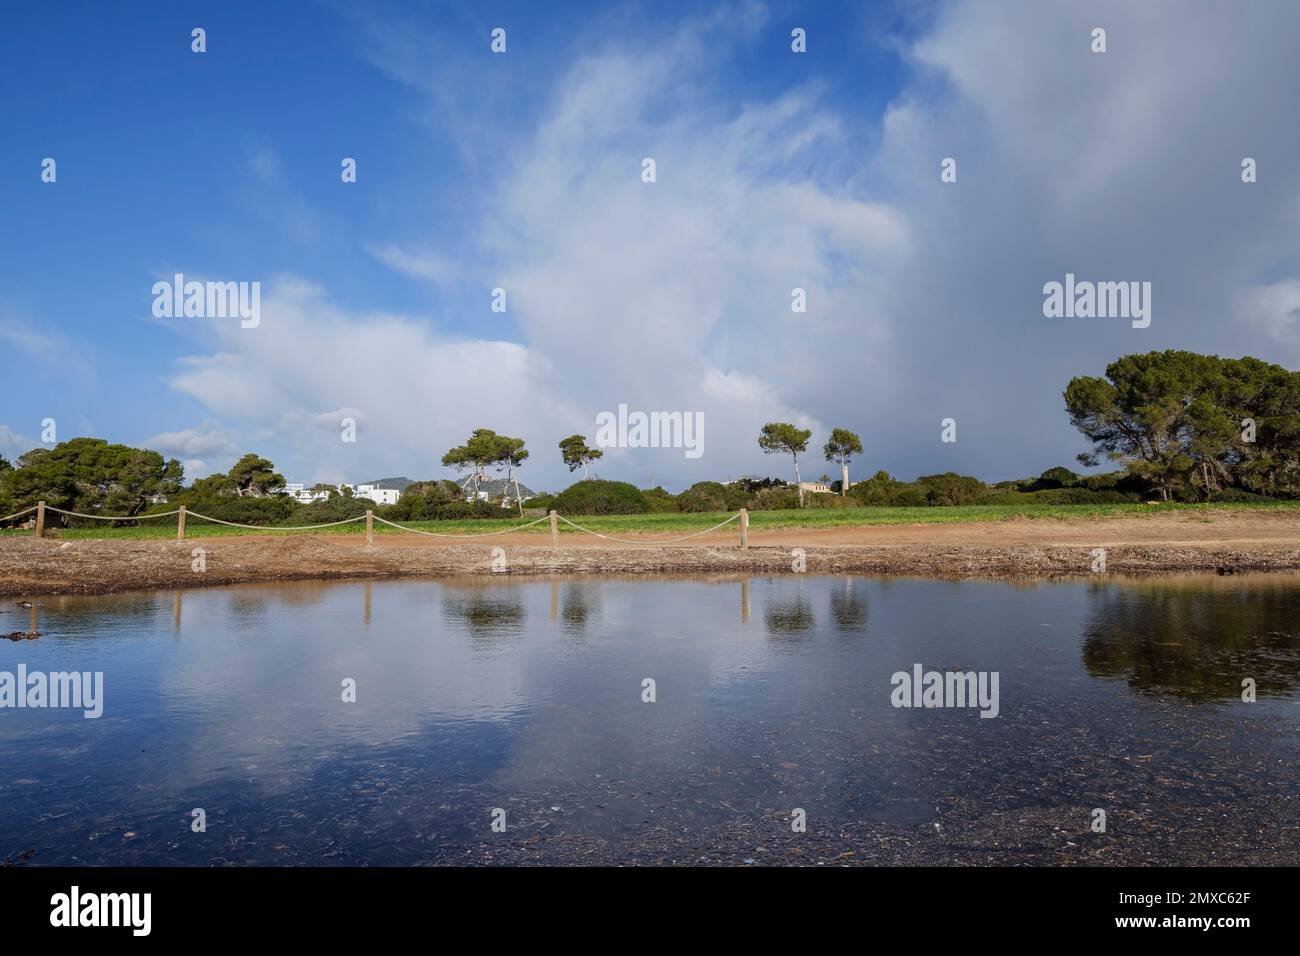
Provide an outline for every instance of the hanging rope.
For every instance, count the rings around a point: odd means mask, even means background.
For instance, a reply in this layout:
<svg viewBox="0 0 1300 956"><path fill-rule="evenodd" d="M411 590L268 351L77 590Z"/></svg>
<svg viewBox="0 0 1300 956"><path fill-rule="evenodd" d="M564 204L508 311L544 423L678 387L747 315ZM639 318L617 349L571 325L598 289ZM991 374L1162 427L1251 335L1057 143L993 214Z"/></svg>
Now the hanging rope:
<svg viewBox="0 0 1300 956"><path fill-rule="evenodd" d="M132 521L173 516L179 514L179 509L163 513L129 516L115 516L93 515L69 511L46 505L44 510L74 517L86 519L108 521Z"/></svg>
<svg viewBox="0 0 1300 956"><path fill-rule="evenodd" d="M256 526L214 518L188 509L185 515L200 521L257 532L308 532L355 523L367 519L364 515L321 524L297 526ZM737 512L712 527L670 539L649 541L628 539L605 534L582 526L561 515L555 515L559 520L579 531L606 540L630 545L659 546L681 542L714 532L740 518ZM435 532L406 526L374 515L373 520L407 533L450 539L471 539L497 536L522 531L549 519L547 515L524 524L501 530L481 533L455 534ZM181 512L179 508L168 512L131 516L111 516L87 514L62 509L47 505L44 510L72 517L100 521L137 521L175 516ZM1 524L37 510L34 506L0 519Z"/></svg>
<svg viewBox="0 0 1300 956"><path fill-rule="evenodd" d="M283 527L285 526L253 526L209 517L196 512L187 510L187 516L222 525L261 532L274 531L309 531L342 525L365 520L365 515L358 516L338 521L313 525Z"/></svg>
<svg viewBox="0 0 1300 956"><path fill-rule="evenodd" d="M526 524L498 531L472 534L447 534L406 527L391 521L376 516L374 520L409 533L420 534L444 538L472 538L487 537L510 533L528 528L547 520L549 516L544 516Z"/></svg>
<svg viewBox="0 0 1300 956"><path fill-rule="evenodd" d="M557 515L558 519L580 531L605 539L621 543L636 545L657 546L679 542L713 532L739 518L739 512L729 517L713 527L672 539L648 541L625 539L603 534L581 526L563 516Z"/></svg>

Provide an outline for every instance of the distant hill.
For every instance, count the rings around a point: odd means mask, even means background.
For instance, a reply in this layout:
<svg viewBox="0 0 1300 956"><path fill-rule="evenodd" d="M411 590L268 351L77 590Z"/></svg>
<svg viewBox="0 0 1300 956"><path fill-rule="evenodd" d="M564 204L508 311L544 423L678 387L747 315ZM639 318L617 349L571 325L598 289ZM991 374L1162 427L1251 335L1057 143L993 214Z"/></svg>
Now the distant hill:
<svg viewBox="0 0 1300 956"><path fill-rule="evenodd" d="M405 477L390 477L368 482L366 483L380 489L394 489L404 493L408 486L414 483L413 480Z"/></svg>

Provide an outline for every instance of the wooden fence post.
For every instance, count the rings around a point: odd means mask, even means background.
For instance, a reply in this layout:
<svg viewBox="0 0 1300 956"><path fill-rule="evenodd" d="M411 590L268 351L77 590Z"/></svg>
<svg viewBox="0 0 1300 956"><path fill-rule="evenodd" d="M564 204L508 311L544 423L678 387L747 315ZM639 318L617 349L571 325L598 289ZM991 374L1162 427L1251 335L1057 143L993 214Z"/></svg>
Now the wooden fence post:
<svg viewBox="0 0 1300 956"><path fill-rule="evenodd" d="M373 546L373 510L369 508L366 512L366 532L367 546Z"/></svg>
<svg viewBox="0 0 1300 956"><path fill-rule="evenodd" d="M180 505L178 511L178 517L177 540L185 540L186 505Z"/></svg>
<svg viewBox="0 0 1300 956"><path fill-rule="evenodd" d="M551 535L553 548L559 548L559 537L557 513L553 508L549 513Z"/></svg>
<svg viewBox="0 0 1300 956"><path fill-rule="evenodd" d="M749 521L747 509L743 508L740 511L740 545L742 549L748 549L748 531Z"/></svg>
<svg viewBox="0 0 1300 956"><path fill-rule="evenodd" d="M34 537L41 538L43 534L45 519L45 512L46 502L43 500L38 501L34 531Z"/></svg>

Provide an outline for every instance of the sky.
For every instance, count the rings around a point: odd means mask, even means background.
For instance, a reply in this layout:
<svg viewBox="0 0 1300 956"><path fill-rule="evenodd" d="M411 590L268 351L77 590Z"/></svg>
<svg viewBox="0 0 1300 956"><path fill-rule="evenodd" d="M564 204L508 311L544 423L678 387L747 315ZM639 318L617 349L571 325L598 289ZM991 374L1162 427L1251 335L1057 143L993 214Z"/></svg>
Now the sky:
<svg viewBox="0 0 1300 956"><path fill-rule="evenodd" d="M814 431L802 477L839 473L820 453L831 427L862 435L855 476L884 469L900 479L952 470L995 481L1071 465L1086 443L1069 424L1060 393L1073 375L1099 375L1120 355L1174 347L1296 366L1300 289L1299 5L1292 3L788 3L727 3L59 3L10 7L0 21L0 196L5 238L0 267L0 454L11 460L48 437L96 436L180 458L189 480L225 469L248 450L267 456L291 482L450 477L439 459L478 426L525 438L532 453L520 476L531 488L557 490L571 481L556 444L574 432L595 441L597 416L620 408L703 415L702 455L675 448L607 448L598 476L670 488L753 473L791 477L789 459L764 456L755 439L765 421L791 421ZM1044 284L1078 280L1151 282L1151 322L1044 316ZM154 316L154 284L179 273L194 281L260 282L260 319ZM343 158L356 160L356 182L341 181ZM192 52L193 28L206 30L206 52ZM1242 159L1255 160L1256 182L1242 182ZM793 289L805 290L807 312L792 312ZM806 53L792 51L792 30L806 31ZM942 441L943 419L955 419L956 441ZM495 28L505 29L505 53L491 50ZM55 159L55 182L42 181L44 159ZM505 289L505 312L493 311L493 289ZM946 158L956 160L955 182L940 177Z"/></svg>

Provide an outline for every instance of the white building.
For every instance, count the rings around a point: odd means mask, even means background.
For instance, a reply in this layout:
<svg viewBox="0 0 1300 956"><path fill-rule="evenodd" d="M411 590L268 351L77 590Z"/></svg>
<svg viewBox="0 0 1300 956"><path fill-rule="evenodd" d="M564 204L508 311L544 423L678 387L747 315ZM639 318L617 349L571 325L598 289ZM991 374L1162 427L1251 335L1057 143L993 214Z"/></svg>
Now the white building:
<svg viewBox="0 0 1300 956"><path fill-rule="evenodd" d="M397 503L401 493L398 489L378 487L372 484L353 485L344 483L333 487L341 494L347 488L354 497L370 499L378 505L389 505ZM311 491L302 483L286 483L282 493L291 497L303 504L326 500L330 497L330 492L326 490Z"/></svg>
<svg viewBox="0 0 1300 956"><path fill-rule="evenodd" d="M355 497L368 498L377 504L384 505L396 504L401 494L399 490L392 488L382 488L369 484L362 484L355 487L354 491Z"/></svg>
<svg viewBox="0 0 1300 956"><path fill-rule="evenodd" d="M829 483L818 481L814 482L806 481L801 481L798 487L807 492L814 493L832 493L832 489Z"/></svg>

